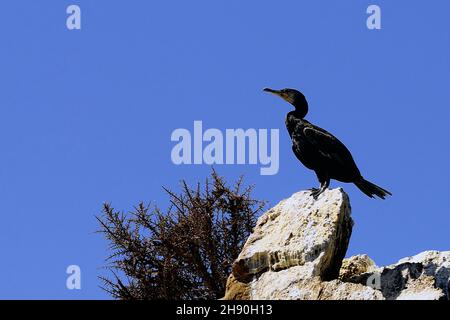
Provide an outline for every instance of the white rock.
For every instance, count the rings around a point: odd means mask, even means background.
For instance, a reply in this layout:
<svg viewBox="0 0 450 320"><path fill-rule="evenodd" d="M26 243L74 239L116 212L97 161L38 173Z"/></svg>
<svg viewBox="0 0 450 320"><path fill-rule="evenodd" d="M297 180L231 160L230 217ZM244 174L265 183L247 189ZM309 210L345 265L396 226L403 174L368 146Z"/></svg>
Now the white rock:
<svg viewBox="0 0 450 320"><path fill-rule="evenodd" d="M350 216L350 208L348 198L342 189L328 190L320 196L317 201L312 198L309 191L298 192L288 199L282 201L259 218L253 233L249 238L233 267L233 273L236 278L241 280L247 277L259 274L266 271L278 271L297 266L304 266L303 271L305 277L319 276L323 279L329 279L336 278L343 258L347 249L353 223Z"/></svg>
<svg viewBox="0 0 450 320"><path fill-rule="evenodd" d="M425 251L414 256L401 259L398 263L377 270L381 275L381 288L383 295L389 299L395 299L402 300L406 299L411 300L424 299L429 300L450 299L450 251L441 252L437 251Z"/></svg>
<svg viewBox="0 0 450 320"><path fill-rule="evenodd" d="M413 300L417 299L424 300L450 299L450 252L426 251L415 256L402 259L397 263L386 267L377 267L374 261L366 255L359 255L343 260L352 230L353 222L350 216L350 204L347 196L342 189L326 190L316 202L310 195L309 191L298 192L288 199L284 200L261 216L252 234L247 241L238 258L233 265L233 271L228 280L224 299L234 300L247 299L358 300Z"/></svg>

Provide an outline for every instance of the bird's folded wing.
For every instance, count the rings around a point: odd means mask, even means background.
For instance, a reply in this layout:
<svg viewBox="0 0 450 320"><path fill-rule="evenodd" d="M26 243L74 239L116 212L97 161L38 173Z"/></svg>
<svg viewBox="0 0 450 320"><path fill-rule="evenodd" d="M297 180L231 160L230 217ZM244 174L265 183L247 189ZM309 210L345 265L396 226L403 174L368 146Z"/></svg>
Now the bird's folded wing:
<svg viewBox="0 0 450 320"><path fill-rule="evenodd" d="M322 129L323 130L310 126L306 126L308 127L303 128L303 132L309 143L315 147L317 151L325 157L333 160L345 165L351 155L347 148L335 137L329 133Z"/></svg>

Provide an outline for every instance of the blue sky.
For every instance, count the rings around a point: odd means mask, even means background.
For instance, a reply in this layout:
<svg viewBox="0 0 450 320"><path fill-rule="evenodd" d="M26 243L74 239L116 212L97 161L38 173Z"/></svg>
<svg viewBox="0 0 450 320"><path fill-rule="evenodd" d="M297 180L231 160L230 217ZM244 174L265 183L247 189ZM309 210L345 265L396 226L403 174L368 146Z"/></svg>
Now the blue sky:
<svg viewBox="0 0 450 320"><path fill-rule="evenodd" d="M215 166L230 182L243 173L247 182L257 185L253 195L273 205L297 191L317 185L314 173L302 167L292 154L283 120L290 106L260 91L264 87L294 87L305 93L310 105L309 120L335 134L349 147L365 177L391 191L395 195L385 201L369 199L352 185L332 182L332 187L343 186L350 196L355 224L348 255L367 253L380 265L394 263L400 258L431 249L450 250L448 231L450 220L447 202L449 166L450 31L448 25L449 1L241 1L236 0L200 1L80 1L2 1L0 13L0 202L2 230L0 234L0 298L60 299L103 299L108 297L99 287L97 276L107 274L103 268L108 244L95 232L98 228L94 215L99 214L103 201L110 201L117 209L128 210L139 201L154 202L164 207L168 200L160 186L176 189L180 178L192 183L209 175L208 165L173 165L170 159L172 130L179 128L192 129L194 120L202 120L204 128L280 128L280 169L277 175L261 176L256 165ZM66 28L66 7L71 4L80 5L82 12L82 30L70 31ZM67 290L65 269L70 264L80 265L82 272L82 290ZM382 11L382 30L368 30L366 26L368 4L378 4Z"/></svg>

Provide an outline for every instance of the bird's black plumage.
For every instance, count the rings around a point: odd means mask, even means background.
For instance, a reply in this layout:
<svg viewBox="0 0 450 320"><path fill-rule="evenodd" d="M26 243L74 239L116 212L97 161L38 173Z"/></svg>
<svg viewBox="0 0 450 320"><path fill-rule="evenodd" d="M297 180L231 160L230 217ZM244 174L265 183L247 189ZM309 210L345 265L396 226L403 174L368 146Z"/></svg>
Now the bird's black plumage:
<svg viewBox="0 0 450 320"><path fill-rule="evenodd" d="M297 90L291 89L276 90L265 88L264 91L272 93L282 98L294 106L295 110L288 113L286 117L286 126L292 141L292 150L299 161L305 166L315 172L320 183L320 189L312 188L312 194L315 199L324 191L328 188L331 179L355 184L363 193L372 198L376 196L384 199L390 192L364 179L361 174L350 152L342 142L325 130L312 124L303 118L308 114L308 104L303 94Z"/></svg>

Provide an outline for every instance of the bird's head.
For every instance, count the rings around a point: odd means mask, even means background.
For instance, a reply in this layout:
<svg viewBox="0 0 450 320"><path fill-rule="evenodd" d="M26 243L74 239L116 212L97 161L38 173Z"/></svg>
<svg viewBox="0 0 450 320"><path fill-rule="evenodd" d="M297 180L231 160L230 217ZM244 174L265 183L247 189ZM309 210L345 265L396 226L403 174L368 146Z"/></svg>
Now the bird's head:
<svg viewBox="0 0 450 320"><path fill-rule="evenodd" d="M308 111L308 104L306 99L304 95L300 92L298 90L287 88L279 90L276 90L268 88L264 88L263 91L270 93L271 93L280 97L295 107L296 110L302 113L302 117L306 116L306 115Z"/></svg>

